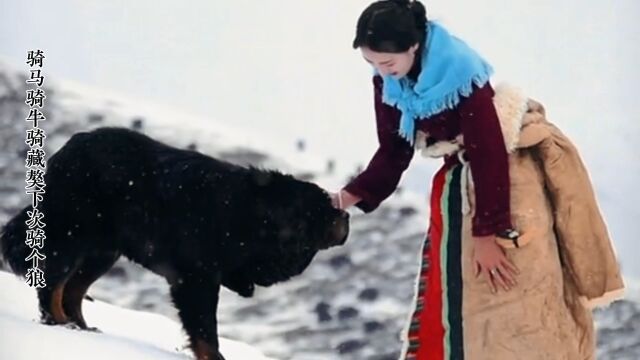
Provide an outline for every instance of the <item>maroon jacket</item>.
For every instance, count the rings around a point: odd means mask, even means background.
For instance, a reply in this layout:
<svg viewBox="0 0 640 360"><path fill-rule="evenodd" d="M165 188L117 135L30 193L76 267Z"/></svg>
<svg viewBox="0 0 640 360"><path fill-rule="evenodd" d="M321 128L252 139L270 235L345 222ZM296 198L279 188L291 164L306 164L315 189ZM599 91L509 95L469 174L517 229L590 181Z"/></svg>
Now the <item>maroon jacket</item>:
<svg viewBox="0 0 640 360"><path fill-rule="evenodd" d="M509 188L508 157L493 100L494 91L489 83L481 88L475 87L471 95L462 99L454 110L446 110L428 119L417 121L416 128L428 133L435 140L453 140L459 133L463 135L465 148L475 186L476 202L476 213L473 220L472 231L474 236L492 235L511 228ZM363 199L355 205L367 212L372 211L396 189L402 174L409 165L414 153L414 148L397 133L401 114L399 110L382 102L382 78L376 75L373 80L375 109L379 147L365 170L343 189Z"/></svg>

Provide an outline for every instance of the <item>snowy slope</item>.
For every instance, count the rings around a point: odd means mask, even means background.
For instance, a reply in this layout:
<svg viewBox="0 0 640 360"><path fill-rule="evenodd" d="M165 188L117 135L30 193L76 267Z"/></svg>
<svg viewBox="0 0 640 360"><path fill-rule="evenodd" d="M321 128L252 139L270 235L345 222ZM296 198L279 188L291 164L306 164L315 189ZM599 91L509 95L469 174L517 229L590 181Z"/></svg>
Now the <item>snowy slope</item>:
<svg viewBox="0 0 640 360"><path fill-rule="evenodd" d="M179 323L160 315L124 309L98 301L85 301L83 306L86 319L91 324L99 329L101 333L81 331L59 326L46 326L38 323L37 299L35 291L13 275L0 270L0 328L4 334L0 337L0 359L23 360L43 359L42 360L74 359L111 360L115 359L158 360L184 360L192 358L189 350L184 348L186 340ZM270 360L258 351L247 345L226 339L221 339L221 351L228 360Z"/></svg>
<svg viewBox="0 0 640 360"><path fill-rule="evenodd" d="M310 360L356 359L379 360L396 360L400 347L399 333L409 312L420 246L424 236L427 214L423 211L424 196L403 191L397 193L378 210L366 216L355 213L352 219L352 233L346 245L320 254L305 273L284 284L258 289L253 299L243 299L227 291L223 292L219 310L220 331L223 336L254 345L267 355L281 359ZM48 135L47 144L52 152L75 132L102 125L119 125L132 127L179 147L194 146L202 152L237 162L279 168L314 180L332 189L345 182L347 174L328 172L324 159L283 148L278 141L223 127L211 120L181 114L161 106L147 105L77 85L50 80L46 107L51 119L44 125ZM24 123L19 119L25 115L23 74L0 63L0 176L8 180L0 185L0 224L28 201L21 188L24 178L22 158ZM152 311L176 318L167 294L167 286L164 280L127 262L120 262L89 291L95 297L123 307ZM601 359L640 359L640 307L635 300L619 303L597 314L601 336L599 350Z"/></svg>
<svg viewBox="0 0 640 360"><path fill-rule="evenodd" d="M0 54L6 55L23 70L26 49L41 46L47 53L46 70L49 75L57 75L162 104L169 104L234 126L239 125L264 138L277 133L286 152L291 152L297 139L304 136L310 150L337 159L337 167L350 169L369 160L376 146L369 67L350 45L358 15L372 0L328 1L324 0L234 1L191 0L188 7L172 1L139 0L85 1L0 0ZM640 218L640 194L635 190L640 174L636 145L640 135L640 111L636 98L639 71L640 44L640 0L562 0L514 1L494 0L425 0L428 16L445 24L476 48L496 68L496 81L506 80L522 87L525 92L545 105L549 118L574 140L591 172L603 209L626 272L640 278L640 263L633 257L638 251L634 219ZM425 193L437 162L416 159L403 180L406 187Z"/></svg>

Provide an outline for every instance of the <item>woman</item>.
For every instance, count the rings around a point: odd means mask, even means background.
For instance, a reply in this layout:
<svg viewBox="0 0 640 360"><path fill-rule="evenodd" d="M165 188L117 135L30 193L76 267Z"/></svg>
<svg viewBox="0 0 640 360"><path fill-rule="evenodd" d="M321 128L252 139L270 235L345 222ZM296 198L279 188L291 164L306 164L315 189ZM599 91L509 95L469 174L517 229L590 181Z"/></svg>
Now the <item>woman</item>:
<svg viewBox="0 0 640 360"><path fill-rule="evenodd" d="M613 251L587 176L575 150L567 139L545 119L543 107L508 87L496 92L489 83L492 67L464 42L453 36L441 25L427 20L424 6L419 1L383 0L371 4L360 16L353 45L374 68L373 86L379 148L364 171L332 197L336 206L344 209L354 205L366 212L372 211L395 190L416 149L430 157L444 157L444 163L432 181L430 222L416 289L416 299L407 331L402 359L594 359L594 335L589 305L616 298L623 286Z"/></svg>

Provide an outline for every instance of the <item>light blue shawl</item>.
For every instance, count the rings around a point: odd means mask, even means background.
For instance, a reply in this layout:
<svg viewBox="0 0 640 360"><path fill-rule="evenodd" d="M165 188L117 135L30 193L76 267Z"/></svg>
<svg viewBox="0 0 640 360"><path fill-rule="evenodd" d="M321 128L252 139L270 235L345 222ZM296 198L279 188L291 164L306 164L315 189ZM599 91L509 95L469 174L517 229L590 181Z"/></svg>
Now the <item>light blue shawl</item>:
<svg viewBox="0 0 640 360"><path fill-rule="evenodd" d="M383 102L399 109L402 113L399 129L399 134L413 145L415 135L415 122L428 118L447 109L453 109L459 104L460 98L469 96L472 92L474 83L479 87L485 86L493 72L492 67L479 55L462 40L450 34L445 28L438 24L430 21L427 27L426 48L422 50L421 71L415 83L406 77L397 80L391 76L383 76Z"/></svg>

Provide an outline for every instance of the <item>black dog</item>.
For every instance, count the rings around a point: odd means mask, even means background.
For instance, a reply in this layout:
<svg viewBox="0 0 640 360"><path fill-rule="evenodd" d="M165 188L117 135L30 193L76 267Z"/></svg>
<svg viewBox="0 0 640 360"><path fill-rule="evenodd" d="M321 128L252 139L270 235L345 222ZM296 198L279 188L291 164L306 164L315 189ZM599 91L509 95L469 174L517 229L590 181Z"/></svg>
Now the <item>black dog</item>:
<svg viewBox="0 0 640 360"><path fill-rule="evenodd" d="M223 359L218 349L216 312L220 284L246 297L252 296L255 285L268 286L301 273L319 250L343 244L348 234L348 214L332 207L328 194L317 186L277 172L241 167L214 159L197 152L177 149L156 141L144 135L123 128L101 128L90 132L76 134L57 152L50 157L45 177L46 193L38 208L44 215L46 238L42 252L47 257L40 268L44 271L47 287L38 290L39 304L43 322L51 324L73 323L87 330L81 309L82 300L91 284L108 271L121 255L165 277L170 285L170 292L197 359ZM29 205L3 228L0 240L4 257L16 273L24 275L29 265L25 260L31 250L24 244Z"/></svg>

